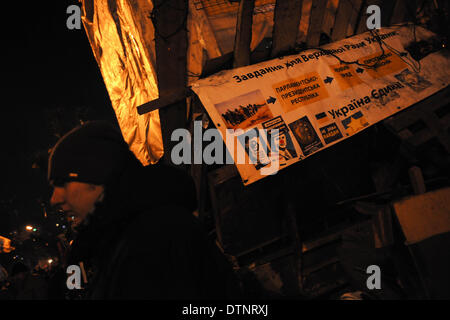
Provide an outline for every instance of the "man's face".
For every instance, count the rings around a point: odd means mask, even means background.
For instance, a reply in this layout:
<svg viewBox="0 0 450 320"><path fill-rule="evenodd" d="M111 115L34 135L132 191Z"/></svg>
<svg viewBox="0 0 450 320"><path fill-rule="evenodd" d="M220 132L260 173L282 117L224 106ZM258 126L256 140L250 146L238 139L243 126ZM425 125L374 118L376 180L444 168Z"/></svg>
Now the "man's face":
<svg viewBox="0 0 450 320"><path fill-rule="evenodd" d="M275 136L274 141L275 145L278 146L279 149L285 149L286 147L286 137L284 133L280 133L279 135Z"/></svg>
<svg viewBox="0 0 450 320"><path fill-rule="evenodd" d="M258 138L252 138L252 140L250 142L250 148L253 152L257 152L259 148L259 145L257 140L256 139Z"/></svg>
<svg viewBox="0 0 450 320"><path fill-rule="evenodd" d="M95 210L95 203L103 201L104 191L104 187L102 186L73 181L65 183L63 186L54 186L54 190L50 201L51 205L55 206L60 209L63 210L72 223L72 227L75 227L81 224L89 214Z"/></svg>
<svg viewBox="0 0 450 320"><path fill-rule="evenodd" d="M413 86L417 86L419 84L419 80L417 76L413 74L406 74L405 77L405 82L406 82Z"/></svg>

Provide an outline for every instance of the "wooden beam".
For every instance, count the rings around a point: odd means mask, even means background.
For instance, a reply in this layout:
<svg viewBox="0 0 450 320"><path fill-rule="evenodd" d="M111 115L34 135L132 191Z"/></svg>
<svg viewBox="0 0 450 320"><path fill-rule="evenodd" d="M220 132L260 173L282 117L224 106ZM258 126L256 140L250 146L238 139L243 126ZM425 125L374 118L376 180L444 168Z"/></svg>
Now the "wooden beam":
<svg viewBox="0 0 450 320"><path fill-rule="evenodd" d="M310 20L307 37L307 47L315 47L319 46L321 33L322 31L322 26L327 6L328 0L314 0L312 4L310 16Z"/></svg>
<svg viewBox="0 0 450 320"><path fill-rule="evenodd" d="M393 14L394 8L397 2L399 1L395 1L383 0L380 9L381 7L381 23L382 27L387 27L391 26L391 18Z"/></svg>
<svg viewBox="0 0 450 320"><path fill-rule="evenodd" d="M204 42L209 59L213 59L222 56L222 52L213 31L208 18L203 8L197 9L193 1L189 1L189 9L190 11L199 35Z"/></svg>
<svg viewBox="0 0 450 320"><path fill-rule="evenodd" d="M322 33L326 34L329 38L331 42L331 36L332 30L334 26L335 21L339 2L338 0L329 0L327 3L327 8L326 6L325 14L322 25Z"/></svg>
<svg viewBox="0 0 450 320"><path fill-rule="evenodd" d="M160 98L150 101L138 107L138 114L141 115L173 104L181 102L186 99L186 98L190 93L184 88L185 90L168 91L165 91L163 96L160 96Z"/></svg>
<svg viewBox="0 0 450 320"><path fill-rule="evenodd" d="M390 18L390 23L391 25L395 24L404 23L409 21L413 21L414 17L415 18L417 6L417 1L415 0L397 0L394 7L393 8L392 14Z"/></svg>
<svg viewBox="0 0 450 320"><path fill-rule="evenodd" d="M450 103L450 87L447 87L403 111L389 118L384 120L385 125L395 134L403 140L409 145L415 146L419 146L432 138L436 138L437 140L447 152L450 152L450 138L448 134L450 127L450 117L440 116L438 110ZM424 128L413 134L408 128L419 120L425 124Z"/></svg>
<svg viewBox="0 0 450 320"><path fill-rule="evenodd" d="M171 134L176 129L186 127L186 103L185 99L178 101L169 97L180 97L185 93L187 78L187 63L186 59L188 42L186 27L188 11L188 0L172 0L169 2L165 0L154 0L153 18L152 19L155 31L156 70L157 74L159 93L159 107L162 106L161 100L169 105L159 110L164 149L164 155L162 161L167 164L172 164L170 155L175 142L171 142Z"/></svg>
<svg viewBox="0 0 450 320"><path fill-rule="evenodd" d="M387 27L391 25L390 21L391 19L392 13L396 4L396 0L366 0L361 8L361 15L360 15L356 33L357 34L363 33L368 31L367 26L367 20L369 16L367 13L368 6L373 5L378 5L381 10L381 27Z"/></svg>
<svg viewBox="0 0 450 320"><path fill-rule="evenodd" d="M383 0L364 0L362 5L360 9L360 13L358 19L358 23L356 27L355 34L360 34L368 31L367 26L367 21L368 17L367 12L367 8L371 5L376 5L380 6L382 1ZM392 0L390 1L394 1L396 0Z"/></svg>
<svg viewBox="0 0 450 320"><path fill-rule="evenodd" d="M332 41L337 41L353 35L361 7L363 0L340 0L339 3L334 25L331 36ZM347 32L350 28L351 33Z"/></svg>
<svg viewBox="0 0 450 320"><path fill-rule="evenodd" d="M409 176L413 190L414 194L423 194L426 192L426 188L423 177L422 172L420 168L416 166L412 166L408 171Z"/></svg>
<svg viewBox="0 0 450 320"><path fill-rule="evenodd" d="M235 41L234 48L234 59L233 66L234 68L248 65L250 62L250 46L252 35L252 25L253 15L255 0L241 0L238 12L236 31Z"/></svg>
<svg viewBox="0 0 450 320"><path fill-rule="evenodd" d="M284 53L289 52L295 48L296 41L298 33L300 20L302 11L302 0L278 0L276 3L274 15L273 44L271 53L271 57L276 57Z"/></svg>
<svg viewBox="0 0 450 320"><path fill-rule="evenodd" d="M448 210L450 203L450 187L445 187L440 189L420 194L413 196L409 196L393 203L394 210L403 232L409 245L417 243L434 236L450 232L450 217Z"/></svg>

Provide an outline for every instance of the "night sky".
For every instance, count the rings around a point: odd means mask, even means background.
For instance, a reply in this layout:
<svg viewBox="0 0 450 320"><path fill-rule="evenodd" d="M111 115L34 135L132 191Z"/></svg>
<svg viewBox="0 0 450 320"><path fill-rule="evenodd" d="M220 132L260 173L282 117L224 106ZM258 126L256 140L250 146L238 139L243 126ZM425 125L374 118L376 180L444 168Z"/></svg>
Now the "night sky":
<svg viewBox="0 0 450 320"><path fill-rule="evenodd" d="M33 163L39 164L40 154L46 154L47 150L58 140L58 136L65 133L78 124L80 120L105 119L116 122L114 113L102 78L83 27L79 30L69 30L66 26L66 21L69 16L66 12L67 7L74 4L82 5L75 0L65 1L49 1L13 2L12 8L4 9L3 16L11 17L2 21L2 50L8 54L3 59L3 76L7 85L3 92L1 135L2 149L0 204L0 235L5 235L27 223L39 223L43 216L40 202L49 200L49 190L45 178L45 168L33 168Z"/></svg>

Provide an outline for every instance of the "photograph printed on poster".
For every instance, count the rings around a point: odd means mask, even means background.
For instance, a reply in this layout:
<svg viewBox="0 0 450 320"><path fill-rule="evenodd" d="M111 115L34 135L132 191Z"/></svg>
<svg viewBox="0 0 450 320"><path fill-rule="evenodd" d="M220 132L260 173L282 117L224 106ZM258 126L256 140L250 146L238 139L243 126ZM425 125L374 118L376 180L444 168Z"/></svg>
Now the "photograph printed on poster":
<svg viewBox="0 0 450 320"><path fill-rule="evenodd" d="M341 132L337 126L334 122L326 126L319 129L326 144L329 144L342 138L343 138L343 136Z"/></svg>
<svg viewBox="0 0 450 320"><path fill-rule="evenodd" d="M401 73L395 75L395 79L396 78L405 85L409 87L416 92L420 92L424 90L432 85L433 84L418 74L412 72L408 69L404 69Z"/></svg>
<svg viewBox="0 0 450 320"><path fill-rule="evenodd" d="M313 127L307 116L303 117L289 124L290 128L298 142L305 156L315 152L323 147L323 145L319 137Z"/></svg>
<svg viewBox="0 0 450 320"><path fill-rule="evenodd" d="M258 124L264 121L271 119L273 116L260 90L257 90L235 97L231 99L214 105L224 121L228 129L245 129Z"/></svg>
<svg viewBox="0 0 450 320"><path fill-rule="evenodd" d="M291 137L289 131L289 129L284 122L281 116L279 116L272 119L262 124L264 129L267 130L267 139L270 143L271 151L271 156L276 153L278 154L279 158L279 165L281 166L286 165L287 161L293 159L297 157L297 153ZM278 128L278 133L274 132Z"/></svg>
<svg viewBox="0 0 450 320"><path fill-rule="evenodd" d="M250 163L254 164L256 171L267 165L271 162L268 155L269 151L267 145L264 140L260 135L260 131L256 128L254 128L237 137L240 142L244 148L249 157Z"/></svg>

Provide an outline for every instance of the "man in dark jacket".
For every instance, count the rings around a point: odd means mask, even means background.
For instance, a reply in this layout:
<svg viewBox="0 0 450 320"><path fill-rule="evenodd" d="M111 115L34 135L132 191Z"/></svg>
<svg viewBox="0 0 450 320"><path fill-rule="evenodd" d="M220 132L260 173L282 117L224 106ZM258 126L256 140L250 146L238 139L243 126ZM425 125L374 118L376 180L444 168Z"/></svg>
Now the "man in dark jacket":
<svg viewBox="0 0 450 320"><path fill-rule="evenodd" d="M54 188L51 203L65 212L72 221L77 236L71 247L68 264L79 265L81 261L86 270L88 280L85 286L85 297L93 299L183 299L226 298L232 272L223 256L219 253L216 246L209 242L202 226L192 213L196 208L195 187L190 177L175 168L159 165L144 167L129 150L119 131L105 122L90 122L74 129L59 140L53 149L49 159L48 180Z"/></svg>
<svg viewBox="0 0 450 320"><path fill-rule="evenodd" d="M13 267L11 273L11 284L8 290L8 294L10 299L19 300L44 300L48 298L48 289L46 281L36 274L32 274L28 267L24 264L18 261Z"/></svg>

